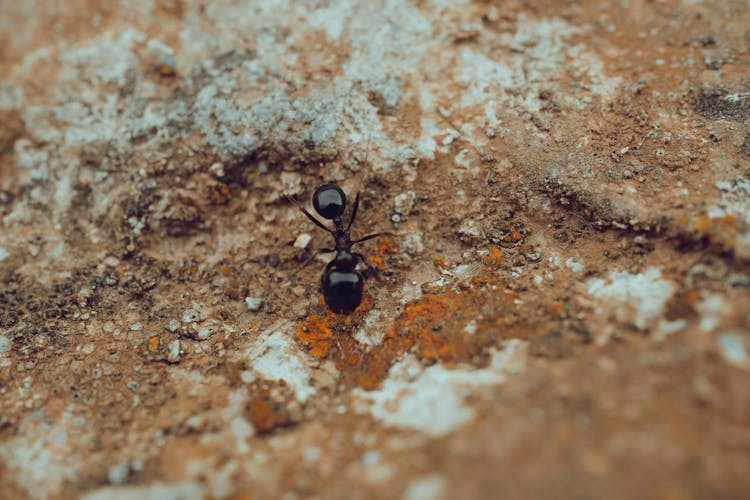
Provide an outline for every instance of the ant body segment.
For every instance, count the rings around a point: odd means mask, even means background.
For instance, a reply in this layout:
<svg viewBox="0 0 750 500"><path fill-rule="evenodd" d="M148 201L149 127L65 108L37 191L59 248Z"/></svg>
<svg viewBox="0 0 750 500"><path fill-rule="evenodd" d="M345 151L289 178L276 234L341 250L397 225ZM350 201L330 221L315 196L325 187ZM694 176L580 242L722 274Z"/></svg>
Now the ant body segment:
<svg viewBox="0 0 750 500"><path fill-rule="evenodd" d="M361 260L366 266L365 258L362 254L351 251L353 245L389 233L373 233L357 240L352 241L350 235L350 229L357 215L360 197L359 190L356 195L350 220L345 229L342 222L342 216L346 207L346 196L342 189L336 183L326 183L317 188L312 197L313 206L316 212L322 217L333 222L335 229L330 229L292 198L289 198L313 223L331 234L334 239L334 248L325 248L318 251L322 253L336 253L335 257L326 266L321 277L321 285L326 305L336 314L350 314L361 304L364 278L361 273L356 270L357 261Z"/></svg>

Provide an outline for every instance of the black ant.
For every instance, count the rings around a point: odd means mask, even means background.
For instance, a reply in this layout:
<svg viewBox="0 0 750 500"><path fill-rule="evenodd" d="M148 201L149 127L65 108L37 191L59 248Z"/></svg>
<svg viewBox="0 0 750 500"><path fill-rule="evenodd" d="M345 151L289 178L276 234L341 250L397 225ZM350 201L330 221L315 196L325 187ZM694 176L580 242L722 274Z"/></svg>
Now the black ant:
<svg viewBox="0 0 750 500"><path fill-rule="evenodd" d="M352 252L351 247L355 244L390 233L374 233L354 241L350 237L350 229L356 217L360 199L360 191L356 195L350 220L345 229L342 223L342 216L346 207L346 196L342 189L335 183L326 183L317 188L312 197L313 206L316 212L325 219L333 221L336 230L331 230L299 204L295 199L289 198L314 224L328 232L333 236L336 247L320 249L319 253L331 253L336 252L334 259L327 264L322 274L321 285L326 305L336 314L350 314L361 304L364 278L356 269L357 259L361 260L363 264L367 265L365 258L362 254Z"/></svg>

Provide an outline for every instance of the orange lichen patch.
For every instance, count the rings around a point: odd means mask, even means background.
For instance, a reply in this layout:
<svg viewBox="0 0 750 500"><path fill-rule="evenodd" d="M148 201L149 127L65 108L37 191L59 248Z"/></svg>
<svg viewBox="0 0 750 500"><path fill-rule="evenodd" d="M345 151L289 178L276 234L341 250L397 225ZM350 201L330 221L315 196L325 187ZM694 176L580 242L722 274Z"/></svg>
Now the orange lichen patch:
<svg viewBox="0 0 750 500"><path fill-rule="evenodd" d="M277 425L277 417L269 396L269 391L266 390L257 395L250 401L248 410L251 421L256 431L260 434L270 432Z"/></svg>
<svg viewBox="0 0 750 500"><path fill-rule="evenodd" d="M299 412L295 412L291 403L295 398L294 392L284 380L273 382L260 380L248 386L248 390L251 394L250 400L245 407L245 413L253 425L257 433L262 434L270 432L277 428L291 425L300 420Z"/></svg>
<svg viewBox="0 0 750 500"><path fill-rule="evenodd" d="M341 337L346 336L343 332L350 332L354 326L372 306L371 300L366 294L360 305L352 315L338 315L326 309L326 315L313 315L297 327L298 338L310 347L309 354L318 357L326 357L334 345L341 344ZM342 332L340 337L337 332Z"/></svg>
<svg viewBox="0 0 750 500"><path fill-rule="evenodd" d="M155 352L159 349L160 345L160 338L157 336L153 336L149 338L148 343L148 350L151 352Z"/></svg>
<svg viewBox="0 0 750 500"><path fill-rule="evenodd" d="M468 321L462 309L467 310L469 315L476 314L471 308L478 306L481 302L473 292L461 292L449 291L438 295L427 295L407 305L404 312L398 317L380 345L365 352L361 350L354 361L350 355L338 365L346 381L350 381L365 389L377 388L387 374L394 361L409 351L430 363L439 361L448 365L470 360L494 341L493 333L487 328L472 334L462 329Z"/></svg>
<svg viewBox="0 0 750 500"><path fill-rule="evenodd" d="M391 238L385 237L379 238L378 249L378 255L393 254L396 250L394 244Z"/></svg>
<svg viewBox="0 0 750 500"><path fill-rule="evenodd" d="M225 309L217 309L214 314L214 318L220 321L225 325L231 325L235 323L236 319L233 314L229 311Z"/></svg>
<svg viewBox="0 0 750 500"><path fill-rule="evenodd" d="M298 338L307 345L311 355L334 360L342 382L370 390L377 388L386 377L393 363L408 351L428 363L439 362L448 366L463 362L484 363L488 358L488 348L502 338L525 338L548 331L551 323L557 322L568 313L562 304L556 302L525 305L519 293L498 286L498 267L505 264L504 254L498 247L491 248L487 260L477 276L457 289L439 289L407 304L402 312L388 329L378 346L366 346L356 341L353 336L362 323L362 318L370 307L369 297L352 315L338 315L328 312L324 315L313 315L297 327ZM531 307L546 312L547 322L530 323L523 309Z"/></svg>
<svg viewBox="0 0 750 500"><path fill-rule="evenodd" d="M566 310L564 304L556 302L552 303L545 304L545 307L548 312L554 316L561 318L566 315Z"/></svg>
<svg viewBox="0 0 750 500"><path fill-rule="evenodd" d="M159 71L162 76L174 76L176 73L175 69L172 65L164 64L160 66Z"/></svg>
<svg viewBox="0 0 750 500"><path fill-rule="evenodd" d="M231 192L228 186L224 184L219 184L215 186L214 185L210 193L211 197L211 202L216 205L223 205L228 203L231 197Z"/></svg>
<svg viewBox="0 0 750 500"><path fill-rule="evenodd" d="M671 321L682 319L693 319L697 317L696 305L701 299L699 292L694 289L689 289L685 291L679 291L668 300L665 314L665 318Z"/></svg>
<svg viewBox="0 0 750 500"><path fill-rule="evenodd" d="M403 314L397 319L396 329L400 335L410 337L418 344L419 351L426 359L434 361L440 357L438 353L445 344L447 335L440 334L436 335L442 328L447 316L452 312L451 293L441 295L427 295L421 300L408 305Z"/></svg>
<svg viewBox="0 0 750 500"><path fill-rule="evenodd" d="M251 500L253 499L253 495L251 490L245 490L234 494L230 497L229 496L230 500Z"/></svg>
<svg viewBox="0 0 750 500"><path fill-rule="evenodd" d="M531 330L525 320L517 316L509 315L496 318L493 323L502 334L502 338L528 338L534 336L535 332L532 328Z"/></svg>
<svg viewBox="0 0 750 500"><path fill-rule="evenodd" d="M329 314L324 316L316 315L309 316L308 320L298 325L297 332L298 338L310 346L309 354L319 357L325 357L335 342L334 332L332 325L333 317Z"/></svg>
<svg viewBox="0 0 750 500"><path fill-rule="evenodd" d="M374 256L370 255L371 256L367 256L367 260L372 264L379 270L383 270L384 266L384 259L381 257Z"/></svg>
<svg viewBox="0 0 750 500"><path fill-rule="evenodd" d="M504 239L505 242L510 243L516 243L522 240L523 238L522 234L517 230L512 230Z"/></svg>
<svg viewBox="0 0 750 500"><path fill-rule="evenodd" d="M688 222L688 226L691 230L691 232L702 238L707 238L711 246L713 251L718 253L730 251L736 242L738 227L739 222L735 216L728 214L721 217L715 217L703 216L694 218Z"/></svg>
<svg viewBox="0 0 750 500"><path fill-rule="evenodd" d="M681 297L682 302L687 305L692 306L698 303L701 299L700 293L695 289L690 289L685 292Z"/></svg>
<svg viewBox="0 0 750 500"><path fill-rule="evenodd" d="M242 295L241 284L238 271L231 266L226 264L220 266L215 272L224 279L223 290L224 294L228 297L235 300L239 300Z"/></svg>
<svg viewBox="0 0 750 500"><path fill-rule="evenodd" d="M379 239L376 255L371 255L367 256L367 261L373 264L376 269L380 270L384 270L385 259L382 257L387 254L391 254L395 252L395 248L393 242L390 238L383 237Z"/></svg>
<svg viewBox="0 0 750 500"><path fill-rule="evenodd" d="M485 260L485 263L493 265L497 267L503 266L506 262L505 257L501 249L494 245L489 248L490 253Z"/></svg>
<svg viewBox="0 0 750 500"><path fill-rule="evenodd" d="M434 262L433 260L435 266L442 269L446 267L446 261L444 257L440 256L436 257L435 256Z"/></svg>
<svg viewBox="0 0 750 500"><path fill-rule="evenodd" d="M737 237L738 221L733 215L726 215L718 218L712 218L712 223L708 230L709 237L712 243L719 246L721 250L725 250L734 246Z"/></svg>
<svg viewBox="0 0 750 500"><path fill-rule="evenodd" d="M243 362L234 360L230 360L225 362L221 367L225 377L229 381L230 385L235 387L243 384L242 378L242 374L245 369Z"/></svg>

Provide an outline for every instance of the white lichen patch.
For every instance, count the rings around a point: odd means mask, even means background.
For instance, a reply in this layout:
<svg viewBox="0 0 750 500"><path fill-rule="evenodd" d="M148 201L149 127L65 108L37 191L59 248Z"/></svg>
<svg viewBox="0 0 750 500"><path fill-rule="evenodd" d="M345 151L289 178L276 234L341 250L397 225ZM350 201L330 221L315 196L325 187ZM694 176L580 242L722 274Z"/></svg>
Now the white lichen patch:
<svg viewBox="0 0 750 500"><path fill-rule="evenodd" d="M11 477L15 478L16 484L28 493L29 498L40 499L47 498L59 492L64 483L77 477L81 466L73 447L72 436L76 442L86 442L84 436L88 433L85 425L73 418L71 414L65 411L56 422L46 420L43 410L30 415L21 423L19 436L0 444L0 460Z"/></svg>
<svg viewBox="0 0 750 500"><path fill-rule="evenodd" d="M700 316L699 328L705 332L709 332L714 330L720 326L728 311L728 302L723 295L707 293L702 296L703 300L696 304L696 308Z"/></svg>
<svg viewBox="0 0 750 500"><path fill-rule="evenodd" d="M196 482L183 482L170 484L166 483L155 482L147 485L139 486L126 486L106 487L91 491L82 496L82 500L197 500L205 498L203 488Z"/></svg>
<svg viewBox="0 0 750 500"><path fill-rule="evenodd" d="M354 339L363 344L373 346L379 345L382 341L386 333L385 324L382 311L377 310L371 310L365 318L361 327L353 335Z"/></svg>
<svg viewBox="0 0 750 500"><path fill-rule="evenodd" d="M720 199L708 209L708 215L712 218L720 218L728 216L732 216L745 223L750 225L750 181L745 177L738 177L732 182L723 181L715 183L721 194Z"/></svg>
<svg viewBox="0 0 750 500"><path fill-rule="evenodd" d="M404 495L404 500L438 500L444 497L444 491L446 487L446 480L435 473L419 478L410 484Z"/></svg>
<svg viewBox="0 0 750 500"><path fill-rule="evenodd" d="M746 344L747 340L746 336L739 332L727 332L719 335L717 343L720 352L726 360L736 366L744 368L750 367L750 360L748 356Z"/></svg>
<svg viewBox="0 0 750 500"><path fill-rule="evenodd" d="M513 340L508 342L503 350L494 352L492 362L488 368L476 370L472 369L448 369L438 364L424 368L414 356L407 356L392 367L387 378L378 390L369 392L360 390L355 391L355 398L364 405L363 410L368 412L377 420L389 426L418 430L432 436L444 435L469 422L475 417L474 411L464 400L466 396L483 387L490 387L505 382L508 375L521 371L526 364L526 345L523 341Z"/></svg>
<svg viewBox="0 0 750 500"><path fill-rule="evenodd" d="M662 279L660 270L652 267L640 274L632 274L628 272L612 272L607 279L598 278L589 280L586 284L588 293L596 302L595 312L599 315L616 319L620 322L631 324L640 329L646 329L662 316L666 302L671 298L675 291L675 287L672 282Z"/></svg>
<svg viewBox="0 0 750 500"><path fill-rule="evenodd" d="M458 63L457 78L469 87L462 97L462 103L467 106L479 103L497 105L496 99L533 113L538 112L543 104L539 96L540 90L569 72L574 72L585 77L591 82L586 89L587 94L608 98L612 96L621 79L607 75L603 63L599 57L583 45L570 43L570 38L581 31L560 18L548 18L534 19L520 15L517 30L502 36L499 44L507 50L491 58L474 50L468 45L463 48ZM576 108L581 106L581 96L567 95L561 96ZM489 109L488 116L493 114Z"/></svg>
<svg viewBox="0 0 750 500"><path fill-rule="evenodd" d="M579 273L583 271L584 269L584 265L579 262L576 261L572 258L568 258L565 262L566 267L570 268L569 269L575 273Z"/></svg>
<svg viewBox="0 0 750 500"><path fill-rule="evenodd" d="M4 359L4 356L9 349L11 343L9 339L6 335L0 335L0 360ZM1 367L3 365L1 364L0 364Z"/></svg>
<svg viewBox="0 0 750 500"><path fill-rule="evenodd" d="M259 378L276 381L284 380L294 390L299 401L304 402L316 392L310 383L311 371L307 357L285 331L293 331L291 324L285 324L262 332L254 344L242 355L247 361L249 370Z"/></svg>
<svg viewBox="0 0 750 500"><path fill-rule="evenodd" d="M715 183L721 194L719 200L709 207L708 216L713 219L719 219L732 216L738 223L738 231L733 244L735 255L739 258L746 260L750 259L750 181L747 177L739 176L732 182L722 181Z"/></svg>

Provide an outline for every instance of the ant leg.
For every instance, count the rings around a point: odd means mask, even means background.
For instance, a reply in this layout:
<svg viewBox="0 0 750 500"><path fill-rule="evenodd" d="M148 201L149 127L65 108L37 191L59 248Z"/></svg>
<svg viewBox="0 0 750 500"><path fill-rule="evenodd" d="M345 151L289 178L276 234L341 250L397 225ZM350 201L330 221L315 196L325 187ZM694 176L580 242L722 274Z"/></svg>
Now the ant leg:
<svg viewBox="0 0 750 500"><path fill-rule="evenodd" d="M325 279L328 273L333 266L335 261L331 260L325 267L321 275L320 286L320 291L324 293L324 285Z"/></svg>
<svg viewBox="0 0 750 500"><path fill-rule="evenodd" d="M370 265L367 260L362 254L358 253L352 253L352 255L361 260L363 264L366 268L378 281L382 281L379 272L377 268Z"/></svg>
<svg viewBox="0 0 750 500"><path fill-rule="evenodd" d="M287 199L295 204L300 211L317 226L332 234L334 234L332 230L328 228L321 222L311 214L301 205L293 198L287 195Z"/></svg>
<svg viewBox="0 0 750 500"><path fill-rule="evenodd" d="M360 200L360 190L358 190L356 194L354 203L351 217L348 225L346 229L348 231L351 227L353 223L354 222L358 211L358 207Z"/></svg>
<svg viewBox="0 0 750 500"><path fill-rule="evenodd" d="M380 232L378 233L374 233L366 236L357 240L350 242L354 244L361 242L381 236L386 236L395 237L395 234L390 232Z"/></svg>
<svg viewBox="0 0 750 500"><path fill-rule="evenodd" d="M296 274L297 273L308 265L318 254L323 253L328 253L333 252L336 250L325 248L324 249L320 249L310 254L311 255L307 258L295 268L293 269L292 274Z"/></svg>

